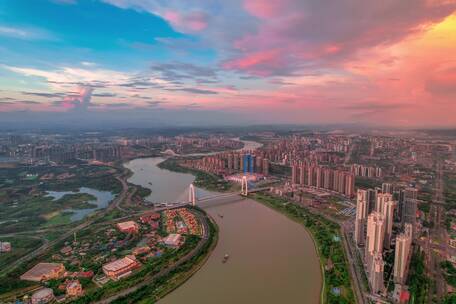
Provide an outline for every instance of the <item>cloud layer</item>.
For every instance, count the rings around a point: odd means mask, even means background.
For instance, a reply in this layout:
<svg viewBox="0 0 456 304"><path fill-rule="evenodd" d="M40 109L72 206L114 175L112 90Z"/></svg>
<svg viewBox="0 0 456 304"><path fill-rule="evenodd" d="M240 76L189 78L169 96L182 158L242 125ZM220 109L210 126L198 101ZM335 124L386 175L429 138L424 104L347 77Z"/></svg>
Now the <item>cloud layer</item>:
<svg viewBox="0 0 456 304"><path fill-rule="evenodd" d="M14 76L21 85L0 87L0 111L27 110L32 111L96 112L145 109L173 111L196 110L242 113L250 113L264 122L317 123L363 123L411 127L422 126L456 126L456 117L450 113L456 112L456 0L391 0L381 1L343 0L330 2L318 0L234 0L230 1L176 0L103 0L109 7L160 17L178 34L172 37L156 37L149 43L122 40L122 46L129 45L131 53L143 55L143 63L134 67L100 64L94 57L74 62L53 62L43 66L28 64L10 64L3 61L0 70ZM26 40L29 34L22 29L0 24L0 35ZM77 7L78 1L61 1L60 6ZM156 51L158 46L166 48L166 53ZM126 63L130 58L128 54L122 54ZM65 39L65 33L56 33L58 37ZM28 89L30 82L38 89ZM91 52L79 49L74 52Z"/></svg>

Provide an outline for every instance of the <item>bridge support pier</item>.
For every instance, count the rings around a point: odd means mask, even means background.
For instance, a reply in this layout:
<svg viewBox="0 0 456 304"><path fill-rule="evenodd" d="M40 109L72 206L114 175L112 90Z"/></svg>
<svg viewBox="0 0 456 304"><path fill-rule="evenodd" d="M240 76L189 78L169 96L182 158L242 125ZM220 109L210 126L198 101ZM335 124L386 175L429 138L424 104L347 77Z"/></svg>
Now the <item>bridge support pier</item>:
<svg viewBox="0 0 456 304"><path fill-rule="evenodd" d="M241 188L241 195L246 196L248 196L248 185L247 176L244 175L242 179Z"/></svg>
<svg viewBox="0 0 456 304"><path fill-rule="evenodd" d="M196 197L196 193L195 188L193 184L194 183L190 184L189 189L189 197L188 199L190 204L191 202L192 206L196 206L196 201L197 201Z"/></svg>

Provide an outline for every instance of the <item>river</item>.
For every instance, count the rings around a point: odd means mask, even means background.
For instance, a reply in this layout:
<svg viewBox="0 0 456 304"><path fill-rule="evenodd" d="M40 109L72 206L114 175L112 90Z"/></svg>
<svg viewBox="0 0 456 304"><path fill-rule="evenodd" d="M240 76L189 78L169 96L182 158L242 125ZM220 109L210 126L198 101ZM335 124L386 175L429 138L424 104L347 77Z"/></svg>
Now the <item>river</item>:
<svg viewBox="0 0 456 304"><path fill-rule="evenodd" d="M321 275L319 260L310 235L303 227L275 211L249 199L245 199L219 204L202 206L217 223L220 229L218 245L202 268L185 283L159 302L161 304L196 304L261 303L265 304L288 303L304 303L309 304L320 303ZM194 179L193 175L167 171L156 167L164 158L141 158L129 162L124 165L134 172L129 181L153 190L148 200L155 202L184 200L189 185ZM257 143L252 142L243 148L247 150L257 147ZM207 191L198 189L198 196L208 195ZM230 257L226 263L222 263L222 257L228 253Z"/></svg>

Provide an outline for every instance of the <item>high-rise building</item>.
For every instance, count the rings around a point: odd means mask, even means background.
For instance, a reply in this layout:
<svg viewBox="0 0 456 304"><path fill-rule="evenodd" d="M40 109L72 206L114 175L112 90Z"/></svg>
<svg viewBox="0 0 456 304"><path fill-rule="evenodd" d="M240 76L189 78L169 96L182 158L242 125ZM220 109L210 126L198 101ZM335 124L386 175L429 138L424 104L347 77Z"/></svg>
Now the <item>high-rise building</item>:
<svg viewBox="0 0 456 304"><path fill-rule="evenodd" d="M367 203L368 206L367 207L368 212L367 213L369 214L373 212L375 210L377 198L377 191L373 189L368 189L367 192L368 192Z"/></svg>
<svg viewBox="0 0 456 304"><path fill-rule="evenodd" d="M308 170L307 183L309 187L315 186L316 183L314 183L314 175L315 167L312 165L311 164L308 168Z"/></svg>
<svg viewBox="0 0 456 304"><path fill-rule="evenodd" d="M355 231L354 236L356 244L359 246L363 245L365 240L365 236L367 215L367 191L365 190L358 189L357 194L357 205L356 210L355 227Z"/></svg>
<svg viewBox="0 0 456 304"><path fill-rule="evenodd" d="M323 187L326 189L330 189L331 187L331 181L332 183L331 177L331 173L332 173L331 169L325 168L323 172L324 177L323 178Z"/></svg>
<svg viewBox="0 0 456 304"><path fill-rule="evenodd" d="M263 169L262 171L263 161L263 157L261 156L256 156L255 161L255 172L258 173L262 173Z"/></svg>
<svg viewBox="0 0 456 304"><path fill-rule="evenodd" d="M383 248L385 228L385 223L383 215L380 213L375 211L368 215L367 224L366 242L365 253L365 258L367 269L371 269L374 256L379 253L381 254L383 252Z"/></svg>
<svg viewBox="0 0 456 304"><path fill-rule="evenodd" d="M322 188L322 179L323 175L322 173L322 169L321 167L317 167L316 170L316 187L318 188Z"/></svg>
<svg viewBox="0 0 456 304"><path fill-rule="evenodd" d="M239 154L235 153L233 159L234 164L233 165L235 171L239 170L239 165L240 163L239 158Z"/></svg>
<svg viewBox="0 0 456 304"><path fill-rule="evenodd" d="M382 193L386 193L393 194L393 185L390 183L382 183Z"/></svg>
<svg viewBox="0 0 456 304"><path fill-rule="evenodd" d="M300 185L305 185L305 181L306 167L304 161L300 166L300 170L299 181Z"/></svg>
<svg viewBox="0 0 456 304"><path fill-rule="evenodd" d="M405 198L413 199L417 199L418 197L418 190L417 188L409 187L407 189L406 187L404 191L405 193Z"/></svg>
<svg viewBox="0 0 456 304"><path fill-rule="evenodd" d="M401 215L402 217L402 223L405 228L405 224L410 224L412 227L412 232L413 236L415 236L416 228L416 220L417 204L417 200L415 199L410 198L406 198L404 202L403 202Z"/></svg>
<svg viewBox="0 0 456 304"><path fill-rule="evenodd" d="M262 165L263 175L268 176L269 174L269 159L264 158L262 162Z"/></svg>
<svg viewBox="0 0 456 304"><path fill-rule="evenodd" d="M395 251L394 270L393 269L394 276L394 281L400 284L404 284L407 277L407 273L412 242L411 235L407 235L406 233L402 233L396 237L396 246Z"/></svg>
<svg viewBox="0 0 456 304"><path fill-rule="evenodd" d="M408 223L405 223L404 226L404 231L405 235L409 237L412 242L414 236L413 233L413 225Z"/></svg>
<svg viewBox="0 0 456 304"><path fill-rule="evenodd" d="M381 213L384 214L384 209L386 205L386 202L394 200L393 199L392 194L386 193L378 193L377 196L377 200L375 209L376 211Z"/></svg>
<svg viewBox="0 0 456 304"><path fill-rule="evenodd" d="M392 232L393 225L394 219L394 211L396 206L396 202L392 200L392 197L391 200L387 201L384 202L383 210L383 214L385 221L385 228L384 247L388 249L389 249L391 244Z"/></svg>
<svg viewBox="0 0 456 304"><path fill-rule="evenodd" d="M353 197L354 193L355 177L353 174L346 173L345 176L345 191L343 192L346 196L351 197Z"/></svg>
<svg viewBox="0 0 456 304"><path fill-rule="evenodd" d="M371 287L372 292L377 294L383 292L385 287L384 286L384 263L383 258L381 253L376 253L373 258L373 260L371 270L369 274L369 280Z"/></svg>
<svg viewBox="0 0 456 304"><path fill-rule="evenodd" d="M292 185L296 185L298 180L298 175L299 171L298 169L299 169L297 164L293 164L291 167L292 171L292 182L291 180Z"/></svg>

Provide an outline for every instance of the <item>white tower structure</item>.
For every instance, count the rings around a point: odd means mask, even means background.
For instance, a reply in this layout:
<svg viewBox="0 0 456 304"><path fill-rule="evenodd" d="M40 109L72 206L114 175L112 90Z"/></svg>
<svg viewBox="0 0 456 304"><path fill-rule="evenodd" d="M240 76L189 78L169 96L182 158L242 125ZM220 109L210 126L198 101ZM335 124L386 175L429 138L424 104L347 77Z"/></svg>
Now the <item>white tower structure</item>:
<svg viewBox="0 0 456 304"><path fill-rule="evenodd" d="M196 195L195 188L193 184L194 183L190 184L189 189L189 196L188 201L193 205L191 206L196 206Z"/></svg>
<svg viewBox="0 0 456 304"><path fill-rule="evenodd" d="M248 185L247 176L244 175L242 179L241 188L241 195L246 196L248 195Z"/></svg>

